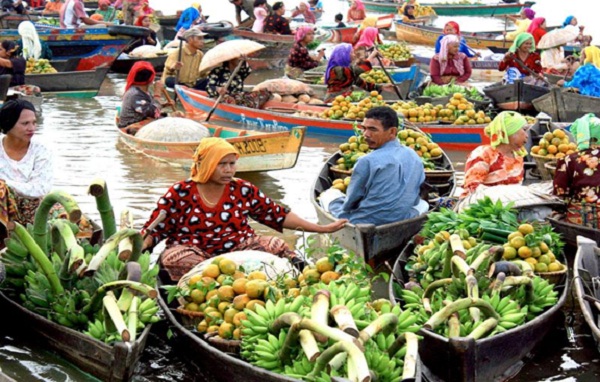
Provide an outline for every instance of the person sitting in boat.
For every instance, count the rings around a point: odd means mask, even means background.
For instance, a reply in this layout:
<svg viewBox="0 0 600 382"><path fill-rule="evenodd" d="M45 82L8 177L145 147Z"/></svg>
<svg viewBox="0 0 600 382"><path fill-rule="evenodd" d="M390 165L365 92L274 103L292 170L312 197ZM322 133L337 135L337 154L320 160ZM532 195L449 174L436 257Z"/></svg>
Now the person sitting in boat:
<svg viewBox="0 0 600 382"><path fill-rule="evenodd" d="M398 9L398 13L399 15L403 15L405 10L407 6L411 6L415 7L419 6L419 3L415 0L406 0Z"/></svg>
<svg viewBox="0 0 600 382"><path fill-rule="evenodd" d="M60 11L59 17L61 28L70 28L93 27L112 25L112 23L107 21L98 21L89 17L84 8L83 0L65 0Z"/></svg>
<svg viewBox="0 0 600 382"><path fill-rule="evenodd" d="M248 92L243 91L244 84L244 80L250 75L251 71L245 56L224 62L220 65L212 69L208 75L208 82L206 90L208 94L211 98L217 98L222 95L223 102L256 109L260 108L270 97L270 92L263 90ZM241 62L241 67L231 82L228 88L225 87L235 69Z"/></svg>
<svg viewBox="0 0 600 382"><path fill-rule="evenodd" d="M579 93L580 94L593 97L600 97L600 69L595 65L590 62L579 67L575 72L571 80L566 82L562 79L557 82L557 85L570 89Z"/></svg>
<svg viewBox="0 0 600 382"><path fill-rule="evenodd" d="M43 59L52 59L52 52L47 43L43 41L41 41L34 25L31 21L22 21L18 27L18 32L21 37L21 40L17 41L17 46L21 47L16 53L16 55L21 55L26 60L32 58L36 60Z"/></svg>
<svg viewBox="0 0 600 382"><path fill-rule="evenodd" d="M96 9L94 14L98 14L102 16L102 20L108 22L112 22L115 18L116 14L116 10L111 4L110 0L99 0L98 3L98 8Z"/></svg>
<svg viewBox="0 0 600 382"><path fill-rule="evenodd" d="M542 86L545 81L542 73L543 69L541 65L540 55L536 52L533 35L526 33L521 33L514 41L502 61L500 61L498 70L507 72L505 76L505 82L512 83L515 78L525 78L524 82L534 85Z"/></svg>
<svg viewBox="0 0 600 382"><path fill-rule="evenodd" d="M441 40L447 35L455 35L460 38L460 42L459 51L465 54L469 59L476 56L480 57L481 55L479 53L475 53L467 44L464 38L460 32L460 28L459 24L453 21L450 21L445 24L443 31L443 34L438 37L435 44L435 53L439 53L441 48Z"/></svg>
<svg viewBox="0 0 600 382"><path fill-rule="evenodd" d="M310 5L310 10L315 14L316 18L319 18L323 12L323 5L322 0L308 0L308 4Z"/></svg>
<svg viewBox="0 0 600 382"><path fill-rule="evenodd" d="M254 0L228 0L235 5L236 19L238 27L251 27L255 21L254 14ZM248 17L242 21L242 10Z"/></svg>
<svg viewBox="0 0 600 382"><path fill-rule="evenodd" d="M151 30L148 36L142 36L135 39L123 52L128 54L135 49L141 46L145 45L149 45L156 46L157 44L157 36L155 31ZM150 27L151 21L150 17L146 15L142 15L137 18L134 25L137 26L148 28Z"/></svg>
<svg viewBox="0 0 600 382"><path fill-rule="evenodd" d="M295 35L295 43L292 48L288 57L288 61L285 70L285 74L290 78L298 78L307 70L317 67L325 55L325 50L323 49L318 51L317 55L310 55L306 46L314 40L314 27L310 26L301 26L297 28Z"/></svg>
<svg viewBox="0 0 600 382"><path fill-rule="evenodd" d="M346 24L343 21L343 15L340 13L339 13L335 15L334 21L337 23L336 28L346 28Z"/></svg>
<svg viewBox="0 0 600 382"><path fill-rule="evenodd" d="M36 131L36 119L35 108L30 102L20 99L6 101L0 110L0 174L0 231L8 227L9 222L18 222L23 225L33 223L35 213L43 196L50 192L53 184L53 175L52 154L35 135Z"/></svg>
<svg viewBox="0 0 600 382"><path fill-rule="evenodd" d="M562 45L555 45L559 41L568 44L579 43L583 41L584 37L581 30L572 24L568 24L562 28L555 29L545 34L540 41L540 46L554 45L552 47L542 50L541 55L541 64L545 72L560 75L572 75L579 65L572 65L576 63L574 56L565 57L565 53Z"/></svg>
<svg viewBox="0 0 600 382"><path fill-rule="evenodd" d="M13 12L19 14L26 14L28 13L25 7L23 0L2 0L1 5L2 9L6 12L10 12L9 13Z"/></svg>
<svg viewBox="0 0 600 382"><path fill-rule="evenodd" d="M354 224L370 224L381 225L413 218L428 211L429 205L420 198L420 188L426 178L422 161L413 150L400 144L397 138L399 123L397 114L391 107L383 106L368 110L360 127L367 145L374 151L358 159L352 173L352 178L345 197L338 189L331 189L322 194L320 198L324 208L334 216L347 219Z"/></svg>
<svg viewBox="0 0 600 382"><path fill-rule="evenodd" d="M516 26L516 30L508 32L504 32L500 39L505 39L510 41L514 41L519 34L523 32L527 32L530 25L535 16L536 12L530 8L524 6L518 15L507 15L506 17L510 20L514 22Z"/></svg>
<svg viewBox="0 0 600 382"><path fill-rule="evenodd" d="M198 24L206 22L205 18L202 14L202 8L200 3L193 3L192 6L187 8L183 10L175 27L176 32L177 30L177 35L182 35L185 31Z"/></svg>
<svg viewBox="0 0 600 382"><path fill-rule="evenodd" d="M327 225L320 225L307 221L288 209L280 205L263 193L252 183L234 177L239 153L231 144L221 138L210 137L202 139L195 153L190 178L176 183L159 199L157 206L142 229L142 233L148 235L144 242L144 249L148 249L166 239L166 249L160 257L160 263L166 269L173 280L177 280L195 265L209 258L225 253L244 250L256 250L268 252L281 257L288 258L296 265L302 262L280 237L257 235L249 223L251 218L281 233L284 228L302 230L307 232L328 233L338 231L348 222L343 218ZM152 230L147 230L150 224L158 218L161 212L166 213L166 218Z"/></svg>
<svg viewBox="0 0 600 382"><path fill-rule="evenodd" d="M483 145L478 147L470 153L465 164L464 190L462 198L473 192L481 185L490 186L514 184L521 184L524 178L524 162L523 157L528 154L524 148L528 138L526 119L518 113L510 111L503 111L497 115L485 129L485 133L490 139L490 145Z"/></svg>
<svg viewBox="0 0 600 382"><path fill-rule="evenodd" d="M545 18L540 17L538 18L534 18L531 23L526 32L529 33L533 36L534 40L534 44L537 45L543 36L547 33L546 20Z"/></svg>
<svg viewBox="0 0 600 382"><path fill-rule="evenodd" d="M304 21L305 23L314 24L316 23L316 18L314 14L310 9L309 5L308 4L304 2L300 2L296 9L292 12L291 16L292 18L301 15L304 17Z"/></svg>
<svg viewBox="0 0 600 382"><path fill-rule="evenodd" d="M273 4L271 12L265 20L263 30L264 33L274 34L281 35L291 35L292 33L288 20L282 15L285 13L285 7L283 2L280 1Z"/></svg>
<svg viewBox="0 0 600 382"><path fill-rule="evenodd" d="M600 120L593 114L588 114L578 119L570 126L570 130L577 142L577 152L558 159L553 182L553 188L554 194L564 199L567 204L566 220L570 223L587 226L596 229L600 228L600 172L597 171L600 160Z"/></svg>
<svg viewBox="0 0 600 382"><path fill-rule="evenodd" d="M378 17L376 16L368 16L363 20L355 33L353 37L353 44L355 44L361 39L362 35L366 29L367 28L372 27L377 28ZM377 34L377 44L382 44L382 40L379 38L379 34Z"/></svg>
<svg viewBox="0 0 600 382"><path fill-rule="evenodd" d="M327 93L325 98L325 102L329 102L339 95L347 95L351 93L354 85L359 87L368 91L376 90L380 92L383 91L393 91L393 84L376 84L365 81L360 77L361 73L370 71L372 66L369 60L374 59L376 54L380 54L374 49L366 60L360 60L353 64L357 59L351 44L347 43L342 43L335 47L328 62L325 72L325 83L327 86Z"/></svg>
<svg viewBox="0 0 600 382"><path fill-rule="evenodd" d="M118 128L125 128L133 124L147 120L151 121L168 115L161 112L161 107L169 105L169 102L163 105L159 103L164 86L160 81L154 83L155 75L155 70L151 63L144 61L138 61L132 67L127 77L126 84L118 120ZM150 86L154 84L154 89L153 96L150 93ZM178 112L172 116L181 116ZM135 131L128 130L128 133L135 133Z"/></svg>
<svg viewBox="0 0 600 382"><path fill-rule="evenodd" d="M376 48L376 44L379 39L379 30L374 27L367 27L361 34L360 38L353 47L356 55L360 58L366 58L372 50ZM375 65L380 64L379 59L384 66L390 66L393 62L389 59L376 56L370 60L371 64Z"/></svg>
<svg viewBox="0 0 600 382"><path fill-rule="evenodd" d="M415 15L416 11L416 7L412 5L405 5L404 10L401 21L408 24L422 22L417 19Z"/></svg>
<svg viewBox="0 0 600 382"><path fill-rule="evenodd" d="M207 80L204 74L200 72L200 64L203 57L202 49L204 45L204 39L205 33L196 28L191 28L184 33L185 43L181 47L170 52L167 58L161 80L165 86L172 88L177 84L181 84L195 89L202 90L206 89Z"/></svg>
<svg viewBox="0 0 600 382"><path fill-rule="evenodd" d="M365 7L362 1L363 0L352 0L351 3L350 7L347 13L347 17L346 18L348 22L358 22L364 19L365 19L366 15Z"/></svg>
<svg viewBox="0 0 600 382"><path fill-rule="evenodd" d="M458 84L463 84L470 78L472 71L470 62L466 55L459 51L460 40L458 36L450 34L445 36L441 41L441 46L440 53L434 55L430 62L430 71L431 81L438 85L444 85L453 81Z"/></svg>
<svg viewBox="0 0 600 382"><path fill-rule="evenodd" d="M269 13L266 0L255 0L254 5L254 14L255 20L252 27L253 32L258 33L263 33L264 29L264 23Z"/></svg>
<svg viewBox="0 0 600 382"><path fill-rule="evenodd" d="M25 84L25 80L26 60L22 57L17 55L18 46L14 41L4 40L0 45L0 75L10 74L12 76L10 84L11 87Z"/></svg>

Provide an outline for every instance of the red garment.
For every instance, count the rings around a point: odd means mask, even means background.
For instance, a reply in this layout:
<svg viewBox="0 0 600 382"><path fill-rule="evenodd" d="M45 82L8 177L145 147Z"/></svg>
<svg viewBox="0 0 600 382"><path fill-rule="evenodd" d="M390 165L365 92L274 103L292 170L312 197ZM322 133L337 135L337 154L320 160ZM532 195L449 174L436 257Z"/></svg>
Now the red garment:
<svg viewBox="0 0 600 382"><path fill-rule="evenodd" d="M456 77L455 81L460 83L465 82L469 79L472 73L471 63L466 55L463 57L464 73L465 74L461 75L456 68L453 61L449 60L445 69L444 73L440 73L440 62L436 59L431 59L430 64L430 73L432 81L436 84L441 85L447 84L450 81L446 81L441 77L447 76Z"/></svg>
<svg viewBox="0 0 600 382"><path fill-rule="evenodd" d="M304 46L297 42L295 43L290 51L290 54L288 58L288 66L295 68L299 68L303 70L307 70L312 69L318 66L320 62L311 58L308 51Z"/></svg>
<svg viewBox="0 0 600 382"><path fill-rule="evenodd" d="M541 28L537 28L530 34L532 34L534 38L535 43L536 47L537 45L541 39L547 32L546 30Z"/></svg>
<svg viewBox="0 0 600 382"><path fill-rule="evenodd" d="M148 233L153 237L154 245L163 239L167 240L167 247L174 245L192 245L210 254L214 255L228 252L249 238L254 237L255 233L249 222L251 218L280 232L283 230L283 223L289 210L279 205L260 191L257 187L246 181L239 179L234 179L226 186L222 196L215 206L209 206L203 201L194 181L189 179L174 184L158 202L156 208L142 230L143 233L149 224L158 216L161 209L167 212L166 219L153 231Z"/></svg>
<svg viewBox="0 0 600 382"><path fill-rule="evenodd" d="M533 52L528 55L527 59L523 61L526 67L536 73L541 73L543 69L541 65L541 61L540 54L536 52ZM527 76L531 74L528 70L522 67L518 62L514 60L514 57L508 57L501 61L500 60L498 71L505 71L507 68L512 67L517 68L522 74Z"/></svg>
<svg viewBox="0 0 600 382"><path fill-rule="evenodd" d="M130 87L134 85L147 85L153 83L155 76L155 70L152 64L147 61L137 61L132 67L129 72L126 80L126 84L125 91L129 90ZM136 74L143 70L148 71L152 73L150 78L145 81L135 81Z"/></svg>
<svg viewBox="0 0 600 382"><path fill-rule="evenodd" d="M327 93L336 93L351 89L352 85L356 85L364 89L369 91L377 89L376 84L370 83L363 80L360 76L361 73L370 71L372 69L372 65L367 61L361 61L355 66L347 67L337 66L330 69L329 79L327 85Z"/></svg>
<svg viewBox="0 0 600 382"><path fill-rule="evenodd" d="M266 33L284 35L291 35L292 33L287 19L274 13L272 13L265 19L264 24L263 32Z"/></svg>

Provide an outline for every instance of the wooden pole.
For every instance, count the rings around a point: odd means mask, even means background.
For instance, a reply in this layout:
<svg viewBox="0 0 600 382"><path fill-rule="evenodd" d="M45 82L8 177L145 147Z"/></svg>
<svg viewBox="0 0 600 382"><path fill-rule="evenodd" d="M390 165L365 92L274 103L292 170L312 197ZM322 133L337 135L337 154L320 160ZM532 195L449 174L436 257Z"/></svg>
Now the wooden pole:
<svg viewBox="0 0 600 382"><path fill-rule="evenodd" d="M226 92L231 84L231 83L245 62L245 59L242 59L238 64L231 75L229 79L225 85L225 90ZM222 100L224 96L224 94L220 94L217 100L210 111L209 112L204 122L208 122L213 113Z"/></svg>

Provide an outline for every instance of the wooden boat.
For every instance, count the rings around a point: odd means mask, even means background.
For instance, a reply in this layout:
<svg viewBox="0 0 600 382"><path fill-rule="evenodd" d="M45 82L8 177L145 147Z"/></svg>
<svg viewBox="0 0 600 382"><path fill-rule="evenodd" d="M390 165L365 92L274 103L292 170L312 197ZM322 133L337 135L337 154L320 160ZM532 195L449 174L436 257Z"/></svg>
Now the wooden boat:
<svg viewBox="0 0 600 382"><path fill-rule="evenodd" d="M399 252L414 235L418 233L427 218L426 214L414 218L378 226L371 224L353 224L347 223L343 229L331 234L345 248L353 252L358 256L363 258L374 267L391 258L395 258ZM436 171L426 171L426 182L432 186L432 198L451 195L455 187L454 168L448 156L444 152ZM333 222L337 219L321 207L317 200L320 194L331 186L334 176L330 169L342 155L339 151L325 163L315 181L310 197L311 203L316 210L319 223L326 224Z"/></svg>
<svg viewBox="0 0 600 382"><path fill-rule="evenodd" d="M595 341L597 350L600 351L600 323L599 319L600 309L600 289L597 283L592 280L600 278L600 251L597 240L590 240L590 238L582 236L577 236L577 250L574 263L574 281L575 293L585 321L590 328Z"/></svg>
<svg viewBox="0 0 600 382"><path fill-rule="evenodd" d="M421 5L431 6L438 16L475 16L490 17L511 14L518 14L523 7L529 7L536 3L532 1L525 1L527 2L509 4L505 3L487 4L462 4L456 3L452 4L436 3L421 3ZM367 0L363 2L367 11L384 13L396 12L399 5L397 2L389 1L379 1Z"/></svg>
<svg viewBox="0 0 600 382"><path fill-rule="evenodd" d="M164 71L164 65L168 55L160 55L160 56L144 58L132 58L132 57L124 59L118 58L113 62L110 68L111 72L123 74L128 74L134 64L139 61L146 61L151 63L157 73Z"/></svg>
<svg viewBox="0 0 600 382"><path fill-rule="evenodd" d="M474 59L470 60L472 70L498 70L499 64L500 61L489 59ZM428 69L431 61L431 57L423 56L417 54L413 56L420 64L424 66Z"/></svg>
<svg viewBox="0 0 600 382"><path fill-rule="evenodd" d="M25 76L25 84L34 85L40 87L42 93L50 93L62 96L66 96L80 98L89 98L97 95L104 79L109 69L108 67L91 70L87 70L39 74L29 74Z"/></svg>
<svg viewBox="0 0 600 382"><path fill-rule="evenodd" d="M600 230L580 225L567 222L566 221L553 218L545 218L552 226L554 230L562 235L562 239L569 245L573 247L577 247L577 236L583 236L593 240L597 243L600 243Z"/></svg>
<svg viewBox="0 0 600 382"><path fill-rule="evenodd" d="M354 43L354 37L358 29L359 24L349 24L344 28L338 28L334 26L322 26L321 28L327 30L331 32L331 36L328 37L327 42L334 43ZM390 29L393 23L395 16L394 14L389 14L387 15L377 15L378 18L376 26L379 29Z"/></svg>
<svg viewBox="0 0 600 382"><path fill-rule="evenodd" d="M353 127L356 121L346 120L329 120L296 115L301 112L322 113L327 108L322 106L294 104L273 101L269 101L260 109L255 109L229 104L219 104L212 115L213 119L223 120L238 123L249 129L264 131L280 131L290 129L296 126L306 126L308 134L317 134L349 137L354 134ZM418 127L425 132L432 135L432 139L444 149L455 150L471 150L489 140L483 132L485 125L453 125L431 124ZM214 99L209 98L206 93L183 86L177 85L175 90L186 112L196 116L208 113L214 105Z"/></svg>
<svg viewBox="0 0 600 382"><path fill-rule="evenodd" d="M488 86L482 89L486 96L490 98L498 109L516 111L521 112L534 110L532 102L533 100L550 92L548 87L537 86L524 83L522 80L517 80L510 84L504 84L500 82Z"/></svg>
<svg viewBox="0 0 600 382"><path fill-rule="evenodd" d="M211 23L206 23L198 25L198 26L203 32L208 34L204 38L217 39L225 37L231 34L234 29L234 25L228 21L222 20L222 21ZM174 15L164 16L162 15L157 17L159 25L161 26L162 39L167 40L174 40L177 34L175 28L179 20L180 16Z"/></svg>
<svg viewBox="0 0 600 382"><path fill-rule="evenodd" d="M571 92L564 88L553 88L549 93L533 100L533 104L536 110L550 115L553 121L560 122L572 122L588 113L597 113L600 108L600 98L582 95L577 93Z"/></svg>
<svg viewBox="0 0 600 382"><path fill-rule="evenodd" d="M522 366L524 358L542 341L551 328L553 323L561 316L561 308L567 299L567 287L569 283L568 274L564 281L557 286L561 292L557 304L553 306L533 320L501 334L475 341L463 337L452 339L446 338L427 330L422 329L418 332L423 338L419 345L421 359L423 363L423 373L426 380L467 381L503 381L513 378ZM397 301L397 297L394 292L393 283L397 280L403 283L408 280L404 272L408 257L413 254L414 245L411 241L402 251L394 265L393 272L395 276L390 279L389 286L390 300Z"/></svg>
<svg viewBox="0 0 600 382"><path fill-rule="evenodd" d="M240 154L237 164L237 172L245 172L266 171L292 168L296 164L305 135L305 127L294 127L288 131L274 132L260 132L249 130L244 130L203 123L210 130L211 136L224 138L238 150ZM154 159L163 161L172 165L189 169L192 163L192 158L199 142L164 142L141 139L127 133L123 129L119 129L120 139L131 149Z"/></svg>
<svg viewBox="0 0 600 382"><path fill-rule="evenodd" d="M81 369L104 381L126 381L131 378L143 350L150 331L149 324L132 345L121 342L111 346L80 332L55 323L42 316L28 310L0 291L0 305L4 314L4 319L13 323L14 327L25 328L39 341L46 345L62 357Z"/></svg>
<svg viewBox="0 0 600 382"><path fill-rule="evenodd" d="M81 58L75 70L91 70L105 66L109 67L117 57L133 39L150 33L149 29L141 27L120 25L114 25L104 28L52 29L37 30L40 40L46 42L52 51L53 59L64 60L71 58ZM20 36L16 29L0 30L0 40L19 40Z"/></svg>
<svg viewBox="0 0 600 382"><path fill-rule="evenodd" d="M544 75L548 81L551 85L556 85L559 80L570 81L572 80L572 76L566 75L568 76L548 73L544 73Z"/></svg>

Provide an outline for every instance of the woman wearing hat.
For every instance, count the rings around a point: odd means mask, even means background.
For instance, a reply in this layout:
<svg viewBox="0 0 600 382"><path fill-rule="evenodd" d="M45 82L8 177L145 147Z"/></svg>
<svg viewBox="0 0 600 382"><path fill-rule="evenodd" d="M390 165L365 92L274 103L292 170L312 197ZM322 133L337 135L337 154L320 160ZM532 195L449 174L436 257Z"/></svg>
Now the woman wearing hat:
<svg viewBox="0 0 600 382"><path fill-rule="evenodd" d="M462 196L466 196L475 191L479 185L491 186L513 184L521 184L524 177L524 164L523 157L528 154L524 148L528 138L527 129L527 123L524 117L516 112L504 111L497 115L494 119L485 129L485 133L490 139L490 145L483 145L478 147L470 153L465 164L464 192Z"/></svg>
<svg viewBox="0 0 600 382"><path fill-rule="evenodd" d="M5 102L0 111L0 185L0 232L8 226L9 222L15 221L23 224L32 223L37 208L42 197L50 191L53 181L53 175L52 156L49 150L34 136L36 131L36 118L34 105L27 101L18 99Z"/></svg>
<svg viewBox="0 0 600 382"><path fill-rule="evenodd" d="M235 177L236 165L239 154L233 146L221 138L204 138L200 143L195 154L190 179L175 183L158 201L157 206L144 226L142 233L164 211L165 219L156 225L155 229L145 232L148 236L143 244L145 248L151 247L166 239L167 248L160 258L162 266L166 268L173 280L177 280L194 266L204 260L223 253L242 250L261 250L283 257L290 258L293 263L301 262L283 240L277 237L259 236L250 225L251 218L280 232L285 228L292 229L299 229L310 232L327 233L335 232L343 227L348 220L343 219L324 226L309 222L274 201L249 182Z"/></svg>

